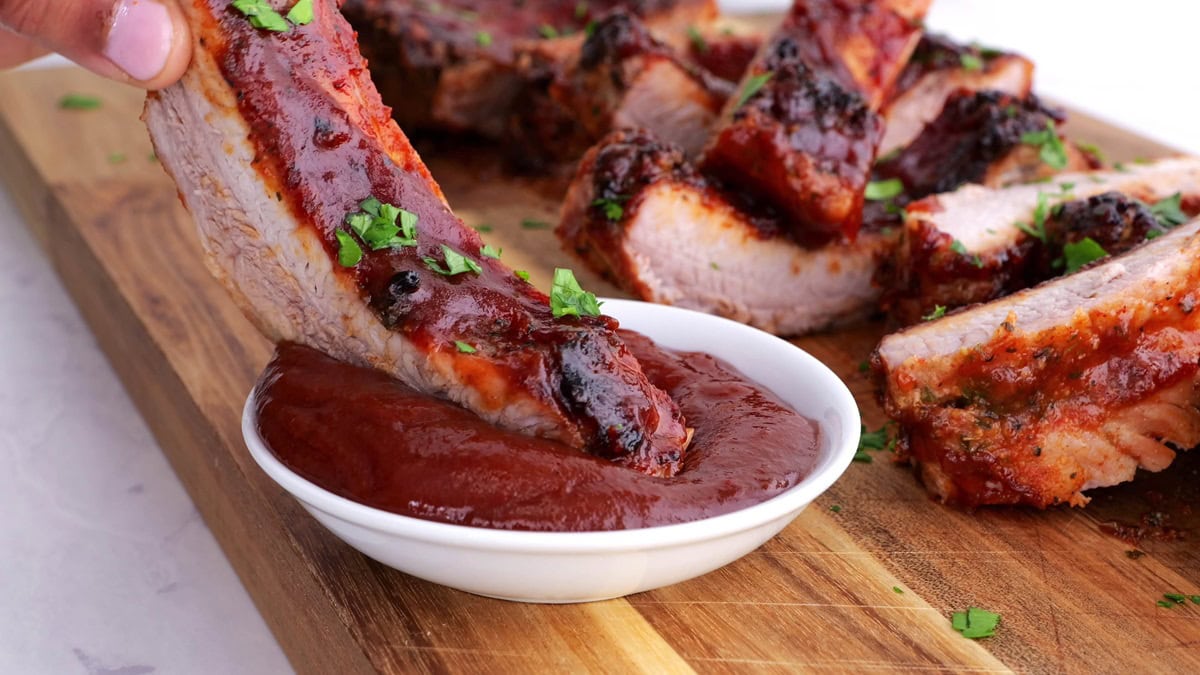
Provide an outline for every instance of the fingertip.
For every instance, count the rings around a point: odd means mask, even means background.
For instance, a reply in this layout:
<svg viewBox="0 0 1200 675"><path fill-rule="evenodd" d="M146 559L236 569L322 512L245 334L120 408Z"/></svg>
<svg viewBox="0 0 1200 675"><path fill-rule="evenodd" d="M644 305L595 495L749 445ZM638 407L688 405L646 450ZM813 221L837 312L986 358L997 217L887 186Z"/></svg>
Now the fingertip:
<svg viewBox="0 0 1200 675"><path fill-rule="evenodd" d="M133 83L148 89L160 89L174 83L182 76L190 62L192 47L190 32L185 17L177 4L172 0L119 0L114 6L111 22L102 54Z"/></svg>

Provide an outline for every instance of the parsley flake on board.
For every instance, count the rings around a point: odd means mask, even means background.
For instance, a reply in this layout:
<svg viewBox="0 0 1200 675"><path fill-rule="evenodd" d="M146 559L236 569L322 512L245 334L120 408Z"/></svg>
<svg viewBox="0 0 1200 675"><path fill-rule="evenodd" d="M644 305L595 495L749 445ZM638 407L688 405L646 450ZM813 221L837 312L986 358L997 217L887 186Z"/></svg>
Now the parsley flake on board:
<svg viewBox="0 0 1200 675"><path fill-rule="evenodd" d="M497 248L490 245L483 245L480 250L480 256L500 260L502 253L502 248Z"/></svg>
<svg viewBox="0 0 1200 675"><path fill-rule="evenodd" d="M461 353L467 353L469 354L478 352L476 348L468 343L464 342L465 341L456 340L455 343L457 350Z"/></svg>
<svg viewBox="0 0 1200 675"><path fill-rule="evenodd" d="M123 153L118 152L114 152L109 154L107 158L108 163L114 165L123 163L127 161L127 156Z"/></svg>
<svg viewBox="0 0 1200 675"><path fill-rule="evenodd" d="M700 54L704 54L708 52L709 47L704 37L694 25L689 25L687 29L687 36L696 52Z"/></svg>
<svg viewBox="0 0 1200 675"><path fill-rule="evenodd" d="M885 424L877 430L872 432L867 432L865 425L861 426L861 431L858 449L852 460L865 463L872 463L873 457L866 451L871 450L892 450L895 445L895 440L891 438L889 425Z"/></svg>
<svg viewBox="0 0 1200 675"><path fill-rule="evenodd" d="M514 275L526 282L529 282L530 276L530 272L523 270L515 270Z"/></svg>
<svg viewBox="0 0 1200 675"><path fill-rule="evenodd" d="M547 24L543 24L538 28L538 32L543 38L550 39L556 38L559 36L559 32L554 26Z"/></svg>
<svg viewBox="0 0 1200 675"><path fill-rule="evenodd" d="M834 513L840 513L842 509L843 508L839 505L835 504L835 505L830 506L830 511Z"/></svg>
<svg viewBox="0 0 1200 675"><path fill-rule="evenodd" d="M899 594L904 594L904 590L897 586L893 586L892 589L894 593Z"/></svg>
<svg viewBox="0 0 1200 675"><path fill-rule="evenodd" d="M487 48L493 44L493 39L490 33L486 31L478 31L475 36L475 41L478 46L482 48Z"/></svg>
<svg viewBox="0 0 1200 675"><path fill-rule="evenodd" d="M58 105L60 109L69 110L94 110L102 107L102 101L98 97L79 94L67 94L60 98Z"/></svg>
<svg viewBox="0 0 1200 675"><path fill-rule="evenodd" d="M550 303L552 311L554 317L558 318L569 315L576 316L600 316L600 304L594 294L583 290L570 269L555 268L550 295Z"/></svg>
<svg viewBox="0 0 1200 675"><path fill-rule="evenodd" d="M935 305L933 311L929 314L921 317L923 321L932 321L941 318L946 315L947 307L940 305Z"/></svg>
<svg viewBox="0 0 1200 675"><path fill-rule="evenodd" d="M268 4L265 0L233 0L231 6L246 16L252 26L259 29L263 29L275 32L286 32L291 29L288 21Z"/></svg>
<svg viewBox="0 0 1200 675"><path fill-rule="evenodd" d="M1108 252L1097 242L1089 236L1079 241L1067 243L1063 247L1063 257L1065 264L1065 274L1071 274L1092 262L1108 256Z"/></svg>
<svg viewBox="0 0 1200 675"><path fill-rule="evenodd" d="M1047 165L1057 170L1065 169L1068 163L1066 151L1061 139L1058 134L1053 121L1047 120L1045 129L1023 134L1021 138L1021 143L1039 148L1039 158Z"/></svg>
<svg viewBox="0 0 1200 675"><path fill-rule="evenodd" d="M521 225L522 229L535 230L547 229L550 228L550 224L544 221L526 218L521 221Z"/></svg>
<svg viewBox="0 0 1200 675"><path fill-rule="evenodd" d="M1075 145L1082 151L1093 156L1102 164L1106 163L1106 158L1104 154L1098 146L1091 143L1075 141Z"/></svg>
<svg viewBox="0 0 1200 675"><path fill-rule="evenodd" d="M742 107L751 98L770 80L773 74L772 72L766 72L753 76L748 80L739 97L735 106L735 110Z"/></svg>
<svg viewBox="0 0 1200 675"><path fill-rule="evenodd" d="M971 606L966 612L954 612L951 618L952 627L966 638L977 639L993 636L1001 618L1000 614Z"/></svg>
<svg viewBox="0 0 1200 675"><path fill-rule="evenodd" d="M904 188L903 182L897 178L892 178L882 181L872 181L867 183L864 195L865 199L872 201L879 201L891 199L899 195L903 192Z"/></svg>
<svg viewBox="0 0 1200 675"><path fill-rule="evenodd" d="M314 15L313 5L312 0L299 0L289 11L286 16L287 20L296 25L306 25L312 22Z"/></svg>
<svg viewBox="0 0 1200 675"><path fill-rule="evenodd" d="M423 261L429 269L444 276L450 276L470 272L481 274L482 270L478 263L442 243L441 248L445 264L444 268L434 257L424 257Z"/></svg>

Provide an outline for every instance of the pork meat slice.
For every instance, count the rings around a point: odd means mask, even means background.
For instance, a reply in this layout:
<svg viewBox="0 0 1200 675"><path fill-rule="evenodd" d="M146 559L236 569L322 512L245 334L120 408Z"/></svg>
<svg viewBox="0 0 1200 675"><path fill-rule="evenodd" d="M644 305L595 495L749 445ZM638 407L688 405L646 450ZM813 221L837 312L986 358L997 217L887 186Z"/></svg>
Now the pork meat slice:
<svg viewBox="0 0 1200 675"><path fill-rule="evenodd" d="M556 439L654 475L669 475L679 468L687 432L675 403L646 380L640 366L616 335L616 322L605 317L554 318L546 296L483 251L480 236L452 214L436 182L378 98L350 28L332 0L316 0L312 23L289 26L284 33L258 29L224 0L207 0L185 4L195 40L193 63L179 84L149 96L144 115L158 154L197 224L209 267L267 337L309 345L344 361L380 368L420 391L453 400L499 426Z"/></svg>
<svg viewBox="0 0 1200 675"><path fill-rule="evenodd" d="M899 455L915 464L928 490L944 501L969 506L989 504L1082 505L1088 501L1084 491L1130 480L1138 468L1159 472L1172 462L1176 450L1200 444L1200 296L1200 221L1192 221L1127 253L1030 289L886 336L873 357L885 410L899 425Z"/></svg>
<svg viewBox="0 0 1200 675"><path fill-rule="evenodd" d="M672 45L685 46L687 26L707 24L717 16L713 0L531 0L499 4L482 0L345 0L344 13L360 35L360 43L385 102L391 105L399 123L411 131L425 129L475 133L505 141L510 114L526 95L540 91L547 79L561 68L566 57L577 54L587 26L615 9L632 12Z"/></svg>
<svg viewBox="0 0 1200 675"><path fill-rule="evenodd" d="M911 58L900 75L891 96L882 109L886 122L886 130L878 152L881 157L886 157L910 144L943 110L949 98L958 91L995 91L1023 99L1031 93L1035 64L1020 55L972 46L957 44L945 37L927 34L922 37Z"/></svg>
<svg viewBox="0 0 1200 675"><path fill-rule="evenodd" d="M874 310L880 290L872 282L879 262L889 256L899 231L866 228L855 243L837 242L818 249L803 248L788 236L777 216L724 191L698 174L678 149L664 144L643 129L614 132L584 156L567 195L557 232L565 248L623 288L645 300L695 309L737 320L780 335L796 335L860 319Z"/></svg>
<svg viewBox="0 0 1200 675"><path fill-rule="evenodd" d="M917 138L900 152L877 163L874 170L878 178L901 180L908 199L917 199L936 193L949 192L969 182L996 188L1047 179L1063 170L1079 171L1093 169L1089 157L1064 140L1056 127L1066 119L1062 112L1045 106L1033 95L1021 98L999 92L960 90L949 97L942 112L928 124ZM1030 134L1038 135L1053 133L1062 153L1054 165L1042 160L1042 147L1024 143Z"/></svg>
<svg viewBox="0 0 1200 675"><path fill-rule="evenodd" d="M690 155L696 155L706 142L710 128L732 90L732 85L683 59L677 50L659 40L632 14L618 10L595 23L592 32L580 49L553 78L548 87L548 95L560 108L559 115L580 130L580 143L551 143L542 135L545 129L558 129L561 125L546 125L546 115L518 115L528 128L521 136L533 142L522 143L523 149L542 148L559 154L561 160L577 161L585 150L615 128L648 128L663 139L681 147Z"/></svg>
<svg viewBox="0 0 1200 675"><path fill-rule="evenodd" d="M896 256L883 304L891 316L902 325L910 324L935 311L938 306L949 309L998 298L1048 278L1031 265L1045 237L1043 229L1054 208L1060 204L1114 191L1150 205L1180 192L1184 209L1193 214L1200 210L1200 158L1171 158L1144 164L1134 164L1119 170L1058 174L1052 182L1013 186L997 189L968 184L953 192L931 196L908 205L903 239L896 249Z"/></svg>

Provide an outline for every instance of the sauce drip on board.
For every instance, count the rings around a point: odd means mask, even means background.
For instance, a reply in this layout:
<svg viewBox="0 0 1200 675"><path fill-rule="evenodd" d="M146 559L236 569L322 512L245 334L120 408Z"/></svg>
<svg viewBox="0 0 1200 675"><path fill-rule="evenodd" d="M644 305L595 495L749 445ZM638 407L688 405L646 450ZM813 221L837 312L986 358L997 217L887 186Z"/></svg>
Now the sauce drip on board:
<svg viewBox="0 0 1200 675"><path fill-rule="evenodd" d="M696 428L682 471L672 478L652 477L556 442L501 430L453 404L418 393L380 372L342 363L308 347L282 343L257 385L258 428L268 447L293 471L330 491L366 505L408 516L463 525L513 530L580 531L628 529L686 522L730 512L767 500L793 486L811 472L818 455L820 428L728 365L708 354L672 352L635 333L621 330L621 336L654 384L667 390Z"/></svg>

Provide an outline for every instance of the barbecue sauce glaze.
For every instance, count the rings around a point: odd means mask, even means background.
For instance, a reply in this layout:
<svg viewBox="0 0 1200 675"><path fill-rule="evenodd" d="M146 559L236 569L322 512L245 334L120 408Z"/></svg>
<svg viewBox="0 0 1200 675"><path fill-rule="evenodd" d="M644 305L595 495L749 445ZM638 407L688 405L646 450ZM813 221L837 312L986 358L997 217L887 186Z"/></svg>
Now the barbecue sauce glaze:
<svg viewBox="0 0 1200 675"><path fill-rule="evenodd" d="M257 385L258 428L268 447L293 471L340 496L394 513L448 523L502 529L554 531L614 530L680 523L730 512L768 499L795 485L813 469L818 453L820 428L723 362L706 354L673 352L634 332L620 332L652 382L672 395L696 430L681 471L670 479L650 476L557 442L499 429L453 404L418 393L380 372L343 363L307 347L283 342Z"/></svg>

